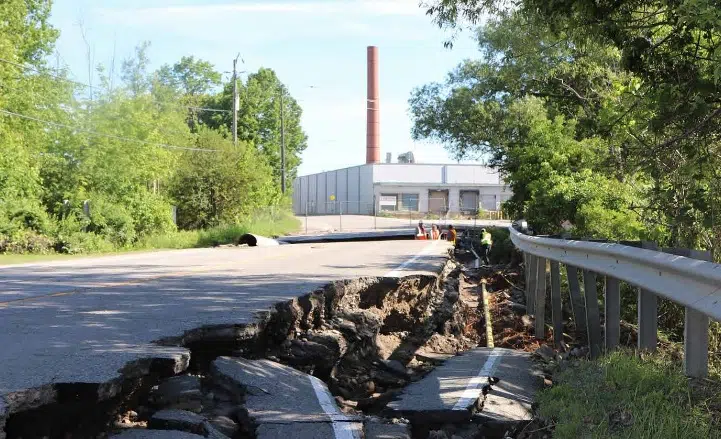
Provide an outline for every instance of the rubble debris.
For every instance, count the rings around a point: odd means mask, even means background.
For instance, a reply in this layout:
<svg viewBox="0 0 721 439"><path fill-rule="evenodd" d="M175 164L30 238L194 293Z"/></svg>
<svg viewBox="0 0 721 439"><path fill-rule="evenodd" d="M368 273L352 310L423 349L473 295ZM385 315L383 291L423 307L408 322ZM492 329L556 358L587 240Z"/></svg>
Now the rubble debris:
<svg viewBox="0 0 721 439"><path fill-rule="evenodd" d="M148 424L148 429L161 430L176 430L199 435L209 439L227 439L227 436L220 432L205 418L192 412L170 409L168 410L162 410L154 414Z"/></svg>
<svg viewBox="0 0 721 439"><path fill-rule="evenodd" d="M390 421L374 417L370 417L364 424L365 434L365 439L411 439L411 431L410 424L394 419Z"/></svg>
<svg viewBox="0 0 721 439"><path fill-rule="evenodd" d="M109 436L110 439L204 439L204 437L199 435L179 431L159 430L132 429L134 430L128 430L118 434Z"/></svg>

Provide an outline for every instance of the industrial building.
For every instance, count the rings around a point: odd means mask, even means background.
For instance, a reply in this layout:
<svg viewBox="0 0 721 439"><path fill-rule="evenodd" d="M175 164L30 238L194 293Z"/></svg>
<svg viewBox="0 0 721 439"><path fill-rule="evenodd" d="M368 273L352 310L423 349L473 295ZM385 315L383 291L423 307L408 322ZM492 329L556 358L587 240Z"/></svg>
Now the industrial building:
<svg viewBox="0 0 721 439"><path fill-rule="evenodd" d="M474 212L478 210L497 211L502 203L512 196L510 190L493 170L479 165L449 164L422 164L384 163L362 165L300 177L295 180L293 191L293 208L296 214L333 214L340 213L368 215L383 211L454 212Z"/></svg>
<svg viewBox="0 0 721 439"><path fill-rule="evenodd" d="M370 215L385 211L408 211L442 213L472 213L480 210L498 211L502 203L510 198L512 193L497 172L487 166L467 164L427 164L417 163L412 153L401 154L398 158L398 163L391 163L391 155L387 154L385 163L380 162L380 120L379 116L380 102L378 80L378 48L371 46L368 50L368 80L366 164L342 169L297 177L293 184L293 209L296 214L351 214Z"/></svg>

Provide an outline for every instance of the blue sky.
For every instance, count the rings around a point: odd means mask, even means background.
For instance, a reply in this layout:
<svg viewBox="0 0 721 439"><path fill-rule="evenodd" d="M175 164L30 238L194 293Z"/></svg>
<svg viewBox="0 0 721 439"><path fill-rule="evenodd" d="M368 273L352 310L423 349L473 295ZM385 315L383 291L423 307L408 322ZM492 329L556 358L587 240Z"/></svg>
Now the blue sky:
<svg viewBox="0 0 721 439"><path fill-rule="evenodd" d="M443 80L446 74L463 59L476 57L478 52L469 36L459 37L452 51L442 47L448 33L438 29L418 6L418 0L250 0L233 2L218 0L55 0L52 22L62 32L57 47L60 61L70 68L73 79L88 83L86 46L83 39L80 22L90 45L94 64L110 64L115 52L116 64L131 55L135 46L146 39L152 43L149 52L153 70L164 63L173 63L188 54L212 62L220 72L232 70L232 60L239 52L245 63L238 69L252 72L262 66L274 69L304 110L303 126L309 137L309 147L304 153L300 173L305 174L360 164L365 161L366 45L377 45L380 53L381 109L381 156L390 151L395 159L399 153L413 150L422 162L448 162L450 158L441 145L412 141L410 133L411 125L407 102L413 88L429 82Z"/></svg>

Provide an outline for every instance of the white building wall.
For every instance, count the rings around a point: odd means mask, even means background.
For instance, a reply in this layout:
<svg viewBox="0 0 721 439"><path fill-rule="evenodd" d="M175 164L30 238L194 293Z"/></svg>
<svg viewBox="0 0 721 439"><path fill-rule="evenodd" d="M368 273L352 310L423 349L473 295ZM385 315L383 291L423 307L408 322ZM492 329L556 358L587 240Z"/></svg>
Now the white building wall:
<svg viewBox="0 0 721 439"><path fill-rule="evenodd" d="M338 212L339 208L337 206L333 206L332 202L333 203L338 201L337 192L337 188L336 171L330 171L325 173L326 177L326 193L325 200L331 210L332 208L334 212ZM334 198L334 201L331 201L331 198Z"/></svg>
<svg viewBox="0 0 721 439"><path fill-rule="evenodd" d="M352 202L351 204L358 204L360 200L360 171L361 167L359 165L358 167L348 168L347 171L347 201ZM351 206L349 209L349 213L356 214L358 213L358 206Z"/></svg>
<svg viewBox="0 0 721 439"><path fill-rule="evenodd" d="M449 188L448 201L450 211L459 211L460 201L460 189L456 187L451 187L453 188Z"/></svg>
<svg viewBox="0 0 721 439"><path fill-rule="evenodd" d="M372 214L374 210L374 204L375 200L374 193L374 173L375 171L374 166L361 166L359 169L359 214Z"/></svg>
<svg viewBox="0 0 721 439"><path fill-rule="evenodd" d="M317 175L306 176L308 184L308 200L310 204L309 209L309 213L318 213L319 207L317 201Z"/></svg>
<svg viewBox="0 0 721 439"><path fill-rule="evenodd" d="M348 169L342 169L336 171L336 177L337 191L336 196L338 200L348 206L349 197L348 199ZM344 209L345 212L345 206Z"/></svg>
<svg viewBox="0 0 721 439"><path fill-rule="evenodd" d="M446 169L446 183L451 184L491 185L496 185L500 184L500 177L497 172L490 168L479 166L455 165L445 165Z"/></svg>
<svg viewBox="0 0 721 439"><path fill-rule="evenodd" d="M444 165L408 164L376 164L371 166L373 167L373 183L416 183L443 184Z"/></svg>

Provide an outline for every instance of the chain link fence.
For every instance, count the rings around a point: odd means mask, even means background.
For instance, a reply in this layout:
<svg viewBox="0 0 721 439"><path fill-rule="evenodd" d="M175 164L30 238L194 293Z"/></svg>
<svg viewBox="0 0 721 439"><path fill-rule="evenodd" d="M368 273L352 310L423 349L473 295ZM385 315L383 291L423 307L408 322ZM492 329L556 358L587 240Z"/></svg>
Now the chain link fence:
<svg viewBox="0 0 721 439"><path fill-rule="evenodd" d="M340 201L336 200L319 203L307 202L304 207L304 228L306 233L322 231L351 231L408 228L415 227L420 220L430 225L446 226L452 224L471 226L506 220L501 210L486 210L477 204L465 205L461 202L449 203L448 198L429 197L427 203L422 205L420 198L416 196L390 197L381 197L374 202Z"/></svg>

